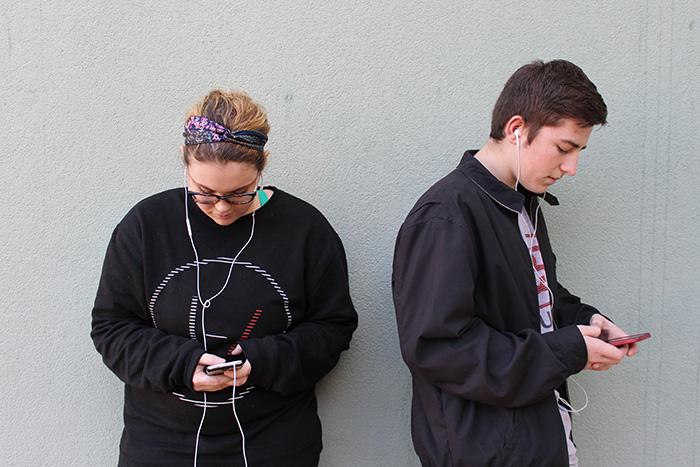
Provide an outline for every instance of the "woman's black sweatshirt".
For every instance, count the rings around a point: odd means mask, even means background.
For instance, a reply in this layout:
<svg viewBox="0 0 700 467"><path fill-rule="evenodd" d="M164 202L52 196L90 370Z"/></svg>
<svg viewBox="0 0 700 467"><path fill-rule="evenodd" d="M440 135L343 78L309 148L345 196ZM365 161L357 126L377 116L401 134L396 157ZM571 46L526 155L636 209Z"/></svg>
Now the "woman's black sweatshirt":
<svg viewBox="0 0 700 467"><path fill-rule="evenodd" d="M120 460L121 465L191 465L200 421L206 404L206 413L199 438L198 455L199 465L238 465L242 440L232 412L231 389L207 394L193 391L192 379L195 366L205 350L223 357L239 342L253 367L247 383L237 389L235 405L245 436L250 465L273 464L279 459L303 458L303 452L317 455L321 448L320 422L317 415L314 385L336 365L341 352L347 348L358 319L349 295L346 259L341 241L322 214L309 204L274 187L274 196L255 213L255 231L251 242L236 261L227 287L214 299L202 318L202 307L197 292L197 268L185 221L184 190L176 189L157 194L138 203L115 228L106 255L92 317L92 338L106 365L125 383L124 422ZM193 237L199 256L200 294L203 301L217 293L225 282L234 256L249 238L254 216L246 215L227 227L218 225L187 198Z"/></svg>

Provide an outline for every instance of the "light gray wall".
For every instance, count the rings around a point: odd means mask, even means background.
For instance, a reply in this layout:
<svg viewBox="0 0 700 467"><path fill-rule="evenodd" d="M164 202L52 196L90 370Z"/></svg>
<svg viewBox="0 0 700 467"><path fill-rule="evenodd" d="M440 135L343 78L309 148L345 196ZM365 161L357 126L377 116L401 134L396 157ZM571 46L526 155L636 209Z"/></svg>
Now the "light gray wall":
<svg viewBox="0 0 700 467"><path fill-rule="evenodd" d="M574 421L583 466L700 466L700 423L699 225L698 98L700 9L697 0L590 2L485 2L325 1L53 2L0 0L0 169L3 195L0 210L2 345L2 433L0 440L3 465L114 465L121 426L121 384L101 363L89 339L89 314L109 233L128 208L143 196L180 184L178 148L184 111L212 87L243 88L268 108L272 125L271 164L265 179L317 205L327 216L344 240L349 260L352 290L361 325L336 371L318 387L325 445L322 466L417 466L409 435L410 381L399 355L390 292L391 253L397 228L418 195L457 163L464 148L481 146L487 136L490 110L505 80L516 67L535 58L567 58L579 64L598 85L610 109L610 126L594 133L577 176L555 187L563 206L546 209L564 282L631 331L651 331L655 338L643 344L640 355L606 374L585 373L576 378L590 396L589 408ZM575 405L583 402L582 392L574 387Z"/></svg>

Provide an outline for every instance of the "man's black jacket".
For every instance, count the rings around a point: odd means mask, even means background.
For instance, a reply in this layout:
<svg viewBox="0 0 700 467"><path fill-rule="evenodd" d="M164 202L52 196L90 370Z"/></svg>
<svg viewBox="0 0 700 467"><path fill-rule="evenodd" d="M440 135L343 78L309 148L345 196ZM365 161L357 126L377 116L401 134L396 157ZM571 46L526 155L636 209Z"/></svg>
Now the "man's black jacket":
<svg viewBox="0 0 700 467"><path fill-rule="evenodd" d="M468 151L457 168L428 190L409 213L399 232L395 249L392 283L402 355L413 376L412 433L415 447L423 466L532 466L543 467L568 465L565 435L554 393L569 376L583 369L587 360L586 346L576 324L588 324L596 309L581 302L557 282L554 256L540 208L537 234L549 284L554 294L555 331L541 335L536 285L530 257L518 227L517 216L524 205L532 218L539 199L530 193L517 192L497 179ZM545 199L552 204L558 204L553 196L547 195Z"/></svg>

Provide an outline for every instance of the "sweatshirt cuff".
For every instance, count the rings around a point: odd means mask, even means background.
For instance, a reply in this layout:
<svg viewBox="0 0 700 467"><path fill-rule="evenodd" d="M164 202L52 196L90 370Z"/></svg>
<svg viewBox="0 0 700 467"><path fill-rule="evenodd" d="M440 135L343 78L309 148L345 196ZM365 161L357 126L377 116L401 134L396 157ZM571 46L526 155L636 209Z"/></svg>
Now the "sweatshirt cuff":
<svg viewBox="0 0 700 467"><path fill-rule="evenodd" d="M272 363L269 353L272 346L266 347L264 341L269 336L258 338L253 338L238 342L251 366L251 372L248 377L249 382L267 389L271 387L272 383L269 369Z"/></svg>
<svg viewBox="0 0 700 467"><path fill-rule="evenodd" d="M183 376L184 384L190 391L195 391L192 381L197 364L202 356L205 352L200 348L196 348L198 349L193 350L187 358L187 360L183 370L184 371Z"/></svg>
<svg viewBox="0 0 700 467"><path fill-rule="evenodd" d="M542 335L545 341L552 351L568 370L569 375L577 373L584 369L588 359L586 344L580 331L577 326L566 326L555 331L546 333Z"/></svg>

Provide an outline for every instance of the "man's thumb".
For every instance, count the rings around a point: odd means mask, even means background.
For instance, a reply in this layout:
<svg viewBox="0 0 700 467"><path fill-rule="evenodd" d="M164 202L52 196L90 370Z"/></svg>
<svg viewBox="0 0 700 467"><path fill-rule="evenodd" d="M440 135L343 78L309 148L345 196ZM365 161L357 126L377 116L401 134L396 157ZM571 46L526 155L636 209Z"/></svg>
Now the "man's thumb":
<svg viewBox="0 0 700 467"><path fill-rule="evenodd" d="M601 330L598 326L579 325L578 327L583 336L596 337L600 336Z"/></svg>

